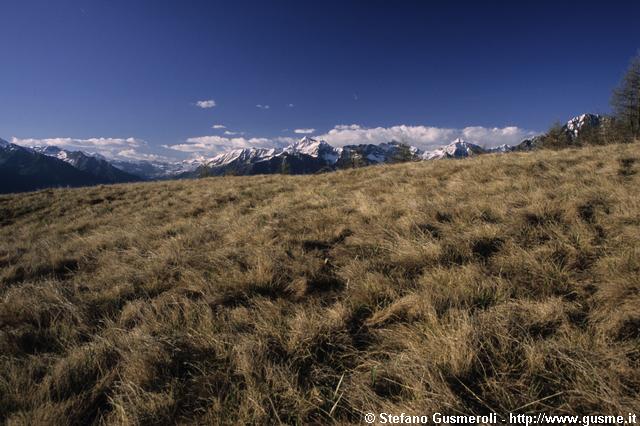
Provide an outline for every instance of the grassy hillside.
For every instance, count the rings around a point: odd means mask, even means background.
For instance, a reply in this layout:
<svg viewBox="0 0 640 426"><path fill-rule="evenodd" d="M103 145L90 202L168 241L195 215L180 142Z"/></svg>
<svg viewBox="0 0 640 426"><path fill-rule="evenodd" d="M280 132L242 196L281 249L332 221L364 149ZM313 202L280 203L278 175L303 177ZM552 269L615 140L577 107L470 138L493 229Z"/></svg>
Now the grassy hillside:
<svg viewBox="0 0 640 426"><path fill-rule="evenodd" d="M629 144L583 149L486 156L460 161L439 161L373 167L314 176L229 177L48 191L0 197L0 420L14 424L254 423L259 424L362 423L362 412L429 413L537 412L614 414L640 411L640 144Z"/></svg>

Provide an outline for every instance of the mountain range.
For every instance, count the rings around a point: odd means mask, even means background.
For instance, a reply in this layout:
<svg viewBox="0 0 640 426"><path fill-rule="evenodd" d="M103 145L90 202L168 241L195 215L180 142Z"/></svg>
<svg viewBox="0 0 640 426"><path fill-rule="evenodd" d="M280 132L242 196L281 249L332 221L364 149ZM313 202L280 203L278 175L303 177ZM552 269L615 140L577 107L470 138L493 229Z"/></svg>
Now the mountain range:
<svg viewBox="0 0 640 426"><path fill-rule="evenodd" d="M335 147L324 141L306 137L284 148L248 148L229 151L208 159L173 162L149 161L129 161L108 159L100 155L62 149L54 146L23 147L0 139L0 193L20 192L41 189L49 187L84 186L175 178L194 178L208 176L270 174L308 174L380 164L467 157L490 153L502 153L531 150L541 146L544 134L522 141L515 146L503 145L488 149L461 139L431 151L425 151L398 141L376 144L347 145L342 147ZM562 128L568 139L573 140L586 129L597 128L602 125L604 118L594 114L583 114L568 121Z"/></svg>
<svg viewBox="0 0 640 426"><path fill-rule="evenodd" d="M141 180L140 176L129 173L115 166L102 156L87 154L81 151L72 151L66 150L53 146L37 146L30 149L37 153L61 160L71 165L75 168L91 175L103 183L121 183L132 182Z"/></svg>
<svg viewBox="0 0 640 426"><path fill-rule="evenodd" d="M543 142L545 135L540 135L527 139L514 146L504 144L496 147L484 148L478 145L458 138L447 145L431 151L424 151L404 143L395 141L379 144L348 145L341 147L334 147L324 141L306 137L282 149L248 148L226 152L204 161L192 171L182 174L181 177L194 177L232 175L246 175L280 173L291 174L306 174L379 164L466 157L490 153L505 153L515 151L524 151L538 148ZM584 130L600 127L603 123L603 117L595 114L583 114L569 120L562 128L568 139L575 140Z"/></svg>
<svg viewBox="0 0 640 426"><path fill-rule="evenodd" d="M120 171L116 172L113 178L109 178L107 175L103 176L90 170L89 166L93 161L85 161L79 158L76 164L62 160L54 156L49 156L32 149L13 144L0 139L0 193L20 192L52 187L68 186L72 187L94 185L106 183L117 183ZM125 181L132 181L128 177Z"/></svg>

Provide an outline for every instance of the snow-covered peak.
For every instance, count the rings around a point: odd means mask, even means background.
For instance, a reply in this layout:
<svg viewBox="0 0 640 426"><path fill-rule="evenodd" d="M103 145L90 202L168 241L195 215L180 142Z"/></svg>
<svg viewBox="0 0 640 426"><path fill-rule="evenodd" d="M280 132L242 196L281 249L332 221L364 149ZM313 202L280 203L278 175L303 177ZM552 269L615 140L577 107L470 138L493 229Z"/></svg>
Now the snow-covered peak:
<svg viewBox="0 0 640 426"><path fill-rule="evenodd" d="M303 136L297 143L297 144L304 145L313 144L317 144L319 141L308 136Z"/></svg>
<svg viewBox="0 0 640 426"><path fill-rule="evenodd" d="M448 145L437 149L433 151L429 151L422 154L422 158L430 160L435 159L447 158L451 157L456 158L461 158L484 152L483 148L475 144L468 142L461 138L457 138Z"/></svg>
<svg viewBox="0 0 640 426"><path fill-rule="evenodd" d="M333 164L338 160L341 150L340 148L335 148L323 140L317 140L306 136L283 149L283 152L291 154L304 154L316 158L320 158Z"/></svg>
<svg viewBox="0 0 640 426"><path fill-rule="evenodd" d="M213 157L208 160L206 164L213 165L220 165L228 163L234 160L240 156L245 149L237 149L230 151L224 152Z"/></svg>
<svg viewBox="0 0 640 426"><path fill-rule="evenodd" d="M479 152L483 150L480 146L468 142L460 138L458 138L444 148L444 150L450 155L456 157L465 157Z"/></svg>
<svg viewBox="0 0 640 426"><path fill-rule="evenodd" d="M230 163L236 160L239 160L245 162L253 162L268 159L272 157L278 153L275 148L244 148L234 150L220 154L208 160L207 165L211 167L220 166Z"/></svg>
<svg viewBox="0 0 640 426"><path fill-rule="evenodd" d="M295 142L288 146L284 150L285 152L294 153L300 153L317 157L319 153L320 147L323 141L318 141L309 137L304 136L301 140Z"/></svg>
<svg viewBox="0 0 640 426"><path fill-rule="evenodd" d="M570 136L574 138L578 136L581 130L586 127L593 127L597 126L601 123L602 117L597 114L586 113L575 117L569 120L566 124L566 128L570 135Z"/></svg>
<svg viewBox="0 0 640 426"><path fill-rule="evenodd" d="M431 151L427 151L422 154L421 158L425 160L430 160L446 158L448 156L443 148L438 148L438 149Z"/></svg>
<svg viewBox="0 0 640 426"><path fill-rule="evenodd" d="M284 148L284 152L293 153L299 153L315 157L319 157L320 151L324 148L332 148L327 142L321 140L319 141L306 136L301 139Z"/></svg>
<svg viewBox="0 0 640 426"><path fill-rule="evenodd" d="M204 162L208 167L217 167L226 165L233 162L252 163L269 160L275 157L286 155L304 155L320 159L332 164L336 163L340 156L342 149L333 147L325 141L319 141L309 137L304 137L282 149L274 148L248 148L238 149L222 153Z"/></svg>

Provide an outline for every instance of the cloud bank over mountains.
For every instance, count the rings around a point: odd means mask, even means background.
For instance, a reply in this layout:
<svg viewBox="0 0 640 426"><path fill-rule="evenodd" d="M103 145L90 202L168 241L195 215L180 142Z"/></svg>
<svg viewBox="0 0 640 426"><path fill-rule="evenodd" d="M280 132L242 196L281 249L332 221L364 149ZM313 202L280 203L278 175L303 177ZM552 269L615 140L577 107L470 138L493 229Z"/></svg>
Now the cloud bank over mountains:
<svg viewBox="0 0 640 426"><path fill-rule="evenodd" d="M227 137L215 135L211 136L204 136L189 138L184 143L173 145L164 145L163 147L181 152L205 155L215 155L224 152L236 149L255 148L278 148L283 147L294 141L296 138L263 138L255 137L251 138L239 137Z"/></svg>
<svg viewBox="0 0 640 426"><path fill-rule="evenodd" d="M170 159L164 156L153 153L149 153L141 152L139 149L148 150L149 146L146 141L134 137L122 138L103 137L87 138L86 139L65 137L47 138L40 139L32 138L22 138L12 137L11 142L17 145L28 147L41 146L54 146L72 151L83 151L92 154L99 154L109 159L130 160L169 161Z"/></svg>
<svg viewBox="0 0 640 426"><path fill-rule="evenodd" d="M515 144L528 137L534 136L540 132L531 131L512 126L500 128L490 128L479 126L466 127L461 129L424 126L416 126L400 125L389 127L382 127L368 128L353 124L351 125L338 125L325 134L317 136L335 146L342 146L350 144L377 144L392 141L402 142L426 150L430 150L448 143L457 138L461 138L484 147L492 147L504 144Z"/></svg>
<svg viewBox="0 0 640 426"><path fill-rule="evenodd" d="M377 144L393 141L409 144L425 151L429 151L449 143L457 138L461 138L484 147L489 148L504 144L514 145L525 139L541 133L513 126L488 128L481 126L471 126L459 129L424 126L416 126L400 125L389 127L379 127L369 128L354 124L350 125L338 125L325 133L315 133L315 129L295 129L293 133L311 135L316 139L321 139L336 147L361 144ZM247 148L281 148L297 139L293 137L281 137L273 138L255 137L251 138L239 137L209 136L201 136L187 139L184 143L163 146L177 151L205 155L215 155L229 150Z"/></svg>
<svg viewBox="0 0 640 426"><path fill-rule="evenodd" d="M336 147L361 144L377 144L393 141L409 144L425 151L429 151L449 143L458 138L489 148L504 144L514 145L540 133L513 126L488 128L481 126L471 126L457 129L426 126L399 125L388 127L365 127L355 124L349 125L337 125L327 132L323 133L311 128L292 129L293 136L283 137L245 137L242 132L225 130L222 135L207 135L188 138L183 142L161 146L174 152L178 156L190 155L194 157L205 156L212 156L235 149L254 148L281 148L294 142L302 135L307 135L317 139L323 140ZM55 146L66 149L83 151L100 154L108 158L119 159L157 160L168 159L153 152L155 147L140 139L132 137L124 138L116 138L100 137L83 139L77 138L65 138L23 139L14 137L11 142L24 146ZM220 124L212 126L218 130L222 130L226 127Z"/></svg>

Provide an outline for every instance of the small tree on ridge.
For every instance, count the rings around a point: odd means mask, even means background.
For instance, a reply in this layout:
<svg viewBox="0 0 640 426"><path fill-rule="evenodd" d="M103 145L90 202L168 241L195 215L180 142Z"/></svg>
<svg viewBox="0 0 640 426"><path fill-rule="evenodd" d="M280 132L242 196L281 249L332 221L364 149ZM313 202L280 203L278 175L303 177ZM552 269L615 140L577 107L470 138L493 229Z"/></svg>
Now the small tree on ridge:
<svg viewBox="0 0 640 426"><path fill-rule="evenodd" d="M628 131L633 138L640 138L640 52L631 61L630 65L619 86L614 90L611 101L612 106L617 119Z"/></svg>

